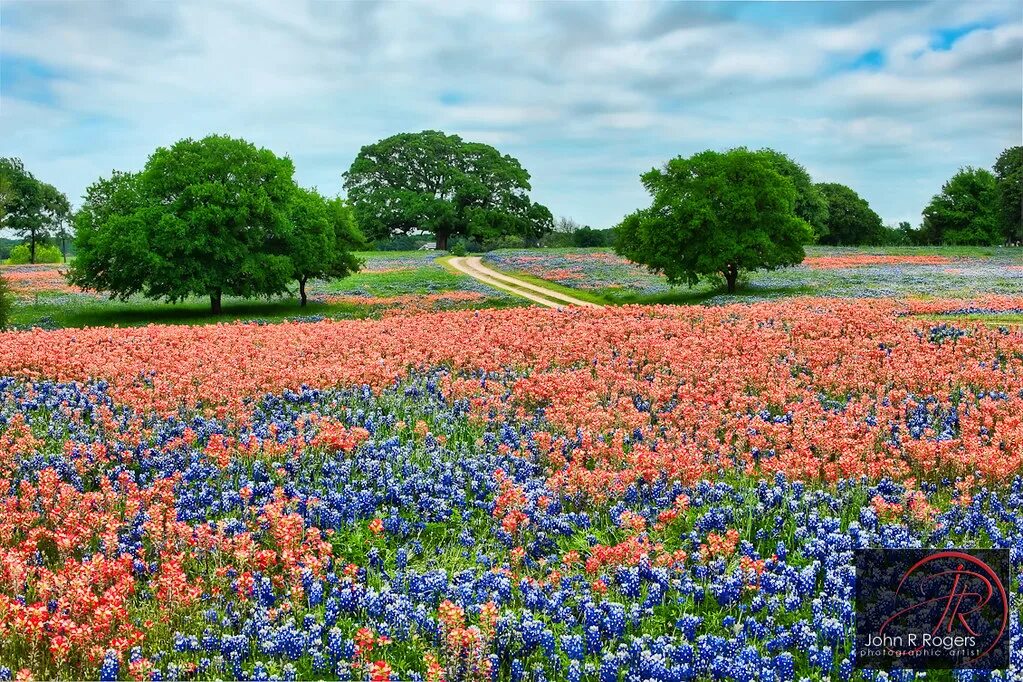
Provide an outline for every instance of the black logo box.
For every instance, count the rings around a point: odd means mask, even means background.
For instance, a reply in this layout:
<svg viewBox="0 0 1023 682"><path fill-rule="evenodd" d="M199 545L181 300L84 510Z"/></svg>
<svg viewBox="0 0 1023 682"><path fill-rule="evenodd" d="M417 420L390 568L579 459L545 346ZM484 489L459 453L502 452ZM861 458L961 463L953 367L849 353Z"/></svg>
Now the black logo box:
<svg viewBox="0 0 1023 682"><path fill-rule="evenodd" d="M1008 668L1010 651L1011 580L1009 551L1004 549L863 549L855 551L856 587L855 662L857 668L883 670L910 669L914 670L949 669L995 670Z"/></svg>

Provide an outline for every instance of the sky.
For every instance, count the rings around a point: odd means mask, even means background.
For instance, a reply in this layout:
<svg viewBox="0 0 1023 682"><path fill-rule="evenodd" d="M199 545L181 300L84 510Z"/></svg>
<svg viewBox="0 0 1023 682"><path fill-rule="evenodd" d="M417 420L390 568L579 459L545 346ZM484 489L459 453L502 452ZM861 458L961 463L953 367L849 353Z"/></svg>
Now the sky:
<svg viewBox="0 0 1023 682"><path fill-rule="evenodd" d="M859 192L890 225L902 220L918 225L922 208L960 166L990 167L1003 148L1023 143L1023 1L955 2L609 2L515 2L354 3L318 0L159 2L0 0L0 156L18 156L37 177L65 192L76 206L87 185L114 170L139 170L155 148L217 132L242 137L294 160L297 180L328 195L341 194L342 176L362 146L399 132L435 129L492 145L519 159L531 176L532 196L555 213L595 227L608 227L649 202L639 175L673 157L710 149L773 147L802 163L815 180L845 183Z"/></svg>

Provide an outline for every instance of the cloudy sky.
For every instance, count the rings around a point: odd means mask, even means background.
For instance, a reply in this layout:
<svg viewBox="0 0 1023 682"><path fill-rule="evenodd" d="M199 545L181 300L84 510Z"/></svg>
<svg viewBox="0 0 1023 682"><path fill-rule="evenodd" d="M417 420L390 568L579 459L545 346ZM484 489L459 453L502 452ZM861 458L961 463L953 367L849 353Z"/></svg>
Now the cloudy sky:
<svg viewBox="0 0 1023 682"><path fill-rule="evenodd" d="M205 0L196 2L0 1L0 156L20 156L33 173L64 191L76 204L86 185L113 169L139 169L155 147L215 132L241 136L295 160L298 180L331 195L341 192L341 177L362 145L398 132L437 129L489 143L520 159L532 176L533 196L559 214L596 226L608 226L647 201L638 174L676 155L740 146L777 148L803 163L815 179L845 182L865 196L886 221L919 221L921 208L959 166L990 166L1003 147L1021 144L1023 122L1023 3L1015 0L989 2L709 3L558 2L530 3L373 3Z"/></svg>

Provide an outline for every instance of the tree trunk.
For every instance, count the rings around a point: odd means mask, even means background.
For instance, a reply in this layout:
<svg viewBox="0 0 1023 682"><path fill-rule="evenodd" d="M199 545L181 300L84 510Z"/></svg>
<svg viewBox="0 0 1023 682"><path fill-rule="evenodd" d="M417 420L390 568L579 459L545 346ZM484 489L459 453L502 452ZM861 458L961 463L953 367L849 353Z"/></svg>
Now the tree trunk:
<svg viewBox="0 0 1023 682"><path fill-rule="evenodd" d="M307 277L299 277L301 307L305 307L307 303L307 299L306 286Z"/></svg>
<svg viewBox="0 0 1023 682"><path fill-rule="evenodd" d="M210 293L211 311L212 314L217 315L222 312L222 289L217 289Z"/></svg>
<svg viewBox="0 0 1023 682"><path fill-rule="evenodd" d="M738 268L733 264L727 264L723 273L725 277L727 285L727 294L734 294L736 290L736 285L738 274Z"/></svg>
<svg viewBox="0 0 1023 682"><path fill-rule="evenodd" d="M446 232L438 231L436 233L436 250L446 251L448 248L448 235Z"/></svg>
<svg viewBox="0 0 1023 682"><path fill-rule="evenodd" d="M35 265L36 249L36 240L34 230L30 235L30 263Z"/></svg>

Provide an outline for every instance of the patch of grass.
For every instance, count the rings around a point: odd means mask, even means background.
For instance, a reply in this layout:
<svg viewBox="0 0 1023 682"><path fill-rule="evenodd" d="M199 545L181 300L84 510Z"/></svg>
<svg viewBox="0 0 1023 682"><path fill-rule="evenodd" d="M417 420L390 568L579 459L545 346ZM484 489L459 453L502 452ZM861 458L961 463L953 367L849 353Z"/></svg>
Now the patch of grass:
<svg viewBox="0 0 1023 682"><path fill-rule="evenodd" d="M485 265L492 269L553 291L562 293L572 296L581 300L604 305L614 304L614 302L599 294L594 292L570 287L519 271L508 271L495 267L489 263Z"/></svg>
<svg viewBox="0 0 1023 682"><path fill-rule="evenodd" d="M191 325L254 320L280 321L311 316L321 316L341 319L370 317L374 312L371 306L344 304L325 304L312 301L305 307L300 307L296 299L281 299L266 301L256 301L241 299L225 299L222 314L215 316L210 313L208 300L198 299L174 304L159 302L125 302L102 300L75 302L48 302L46 297L39 297L39 303L16 306L12 311L11 324L29 326L51 321L60 327L113 326L142 326L148 324L180 324Z"/></svg>
<svg viewBox="0 0 1023 682"><path fill-rule="evenodd" d="M343 294L362 293L379 297L436 293L466 289L465 284L474 281L465 275L455 274L431 262L418 269L398 270L390 272L380 272L364 271L343 279L330 282L323 287L324 291Z"/></svg>
<svg viewBox="0 0 1023 682"><path fill-rule="evenodd" d="M918 315L912 316L916 318L936 322L948 322L952 321L973 322L979 322L991 327L1014 326L1023 326L1023 313L999 313L944 314Z"/></svg>

